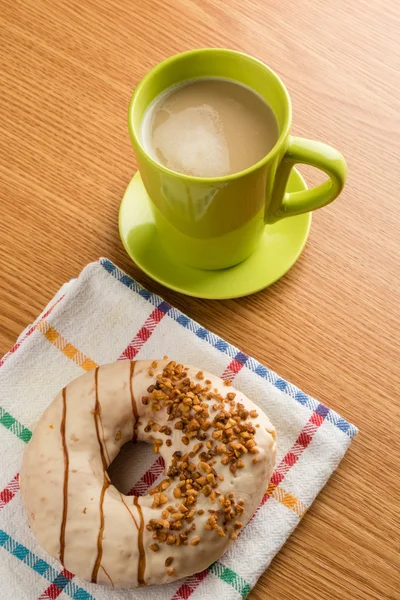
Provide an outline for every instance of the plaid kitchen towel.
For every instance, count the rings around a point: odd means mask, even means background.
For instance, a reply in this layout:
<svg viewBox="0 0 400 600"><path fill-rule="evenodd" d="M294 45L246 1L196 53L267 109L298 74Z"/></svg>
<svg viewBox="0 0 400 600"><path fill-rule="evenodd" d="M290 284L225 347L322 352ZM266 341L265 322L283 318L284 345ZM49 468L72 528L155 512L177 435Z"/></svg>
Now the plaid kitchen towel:
<svg viewBox="0 0 400 600"><path fill-rule="evenodd" d="M222 597L228 600L244 598L301 519L344 455L357 429L337 414L214 334L208 331L157 296L147 291L106 259L87 266L77 279L64 286L36 322L25 331L12 349L0 362L0 597L5 600L46 600L55 598L81 600L135 599L140 600L203 600ZM275 470L262 502L253 518L227 553L205 571L171 584L131 590L108 589L79 580L43 551L28 527L19 492L18 476L24 445L29 442L32 429L46 407L63 386L73 379L98 365L118 360L154 358L166 355L178 361L190 363L228 379L263 408L278 431L278 452ZM150 453L140 453L135 470L136 482L130 493L143 494L162 476L163 464Z"/></svg>

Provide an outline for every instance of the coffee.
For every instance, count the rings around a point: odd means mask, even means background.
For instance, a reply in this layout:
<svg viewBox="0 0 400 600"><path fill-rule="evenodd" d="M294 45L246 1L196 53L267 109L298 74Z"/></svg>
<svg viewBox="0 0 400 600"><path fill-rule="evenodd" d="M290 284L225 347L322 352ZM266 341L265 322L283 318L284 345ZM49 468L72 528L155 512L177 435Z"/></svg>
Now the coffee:
<svg viewBox="0 0 400 600"><path fill-rule="evenodd" d="M228 79L202 78L169 89L155 99L146 112L142 122L141 137L145 149L157 162L174 171L201 177L217 177L239 172L255 164L273 148L278 138L278 126L272 109L259 95L247 87Z"/></svg>

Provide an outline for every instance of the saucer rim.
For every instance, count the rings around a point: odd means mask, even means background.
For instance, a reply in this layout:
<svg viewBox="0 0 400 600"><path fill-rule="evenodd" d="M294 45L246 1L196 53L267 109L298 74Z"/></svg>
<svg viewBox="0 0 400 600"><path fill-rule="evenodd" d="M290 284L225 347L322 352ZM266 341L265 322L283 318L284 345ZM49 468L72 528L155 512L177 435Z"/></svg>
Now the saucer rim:
<svg viewBox="0 0 400 600"><path fill-rule="evenodd" d="M135 178L141 178L138 169L130 180L125 190L120 204L118 216L118 226L120 238L125 250L132 261L149 277L154 281L173 291L180 293L184 295L201 299L216 300L229 300L249 296L257 293L276 283L280 279L295 265L303 251L308 239L310 232L312 220L312 212L305 213L301 216L307 215L308 219L305 228L301 242L293 258L279 275L267 283L263 282L259 286L253 287L249 290L238 293L229 294L229 292L223 294L219 293L214 294L197 292L169 282L161 276L155 275L147 268L138 262L122 232L122 219L123 205L128 195L129 189ZM305 189L309 189L301 173L294 166L291 176L298 180L298 185ZM218 272L209 270L197 269L183 265L188 269L202 273L213 273ZM229 268L229 270L233 270L243 265L244 261ZM181 264L170 259L171 263L179 265ZM220 269L221 273L228 269ZM296 217L287 217L287 219L298 218ZM273 228L275 223L268 226Z"/></svg>

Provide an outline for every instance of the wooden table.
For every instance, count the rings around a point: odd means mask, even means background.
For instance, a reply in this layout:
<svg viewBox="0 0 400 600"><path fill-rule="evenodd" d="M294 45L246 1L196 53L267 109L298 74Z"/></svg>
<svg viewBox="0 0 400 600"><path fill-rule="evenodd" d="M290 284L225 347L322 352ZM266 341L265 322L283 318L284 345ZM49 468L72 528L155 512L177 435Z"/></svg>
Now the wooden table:
<svg viewBox="0 0 400 600"><path fill-rule="evenodd" d="M395 599L399 596L399 460L400 452L399 363L400 250L399 167L400 146L399 99L399 3L387 2L383 8L376 0L297 1L197 0L124 0L0 0L0 265L0 354L7 351L21 330L33 320L63 282L78 274L83 265L103 254L134 277L203 324L263 362L358 425L361 432L336 473L250 596L251 600ZM127 257L118 236L117 217L120 199L136 167L127 131L127 106L132 90L146 71L164 57L192 47L228 46L253 54L268 63L282 76L293 98L295 133L330 143L342 150L349 163L349 181L340 199L315 215L308 245L297 265L279 283L252 297L222 302L201 301L176 294L149 281ZM315 184L319 175L308 170L308 181Z"/></svg>

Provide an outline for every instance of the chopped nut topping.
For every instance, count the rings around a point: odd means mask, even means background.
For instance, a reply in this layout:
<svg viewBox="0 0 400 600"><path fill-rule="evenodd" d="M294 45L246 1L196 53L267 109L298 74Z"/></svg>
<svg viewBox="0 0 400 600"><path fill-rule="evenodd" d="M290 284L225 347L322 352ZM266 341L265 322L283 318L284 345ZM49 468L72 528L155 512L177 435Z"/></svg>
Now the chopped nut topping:
<svg viewBox="0 0 400 600"><path fill-rule="evenodd" d="M176 543L177 537L175 534L168 534L167 537L166 541L167 545L174 545Z"/></svg>
<svg viewBox="0 0 400 600"><path fill-rule="evenodd" d="M159 549L159 545L156 543L149 545L150 550L154 551L152 552L157 552Z"/></svg>
<svg viewBox="0 0 400 600"><path fill-rule="evenodd" d="M159 432L164 434L168 436L170 436L172 433L172 429L170 427L163 425L159 430Z"/></svg>
<svg viewBox="0 0 400 600"><path fill-rule="evenodd" d="M163 443L163 440L159 439L155 439L153 445L153 449L154 453L158 454L159 453L159 449Z"/></svg>
<svg viewBox="0 0 400 600"><path fill-rule="evenodd" d="M121 439L122 435L120 430L118 430L115 436L115 441L119 441Z"/></svg>
<svg viewBox="0 0 400 600"><path fill-rule="evenodd" d="M182 513L178 512L171 514L171 518L176 520L180 520L185 516Z"/></svg>
<svg viewBox="0 0 400 600"><path fill-rule="evenodd" d="M199 470L205 473L210 473L212 469L211 468L209 464L203 461L198 462L198 466Z"/></svg>
<svg viewBox="0 0 400 600"><path fill-rule="evenodd" d="M190 541L191 545L195 546L199 544L201 540L199 536L192 538L191 543Z"/></svg>
<svg viewBox="0 0 400 600"><path fill-rule="evenodd" d="M170 556L171 557L167 557L167 559L165 561L165 566L168 567L171 565L174 559L174 557Z"/></svg>
<svg viewBox="0 0 400 600"><path fill-rule="evenodd" d="M168 569L167 572L168 576L171 576L175 574L176 573L176 569L172 568L173 569Z"/></svg>
<svg viewBox="0 0 400 600"><path fill-rule="evenodd" d="M210 516L206 519L205 528L220 536L236 536L235 524L244 512L243 501L236 502L234 493L222 494L217 485L224 480L223 474L218 474L217 462L227 466L234 476L238 469L250 468L257 458L248 463L242 459L246 453L254 455L259 452L255 439L256 428L249 419L257 411L247 411L242 403L235 401L236 394L230 391L225 398L209 380L204 381L204 373L199 371L193 381L188 376L188 369L171 360L156 377L156 383L148 388L147 401L153 413L165 409L170 425L160 425L154 420L149 420L145 428L146 433L158 433L169 437L175 431L183 445L191 447L174 452L166 471L167 478L149 492L153 497L153 507L162 511L162 519L151 519L146 527L158 543L180 546L192 543L187 537L196 527L195 518L204 514L204 509L196 509L199 497L208 499ZM158 452L162 443L162 439L152 439L154 452ZM168 495L175 498L175 506L168 506ZM172 440L168 439L164 441L168 447L172 447ZM170 487L172 492L165 493Z"/></svg>
<svg viewBox="0 0 400 600"><path fill-rule="evenodd" d="M156 493L154 496L153 502L151 507L155 509L156 507L157 509L160 504L160 498L159 494Z"/></svg>

